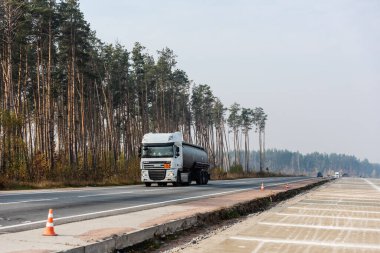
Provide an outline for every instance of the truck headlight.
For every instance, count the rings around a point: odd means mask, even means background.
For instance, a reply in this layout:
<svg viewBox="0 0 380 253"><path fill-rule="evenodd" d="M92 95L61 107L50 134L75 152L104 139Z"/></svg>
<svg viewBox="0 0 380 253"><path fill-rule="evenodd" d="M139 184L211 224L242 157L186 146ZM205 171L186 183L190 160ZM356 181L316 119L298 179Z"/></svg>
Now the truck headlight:
<svg viewBox="0 0 380 253"><path fill-rule="evenodd" d="M172 171L167 171L167 177L174 177L174 172Z"/></svg>
<svg viewBox="0 0 380 253"><path fill-rule="evenodd" d="M148 171L146 170L142 170L142 176L144 177L148 177L149 175Z"/></svg>

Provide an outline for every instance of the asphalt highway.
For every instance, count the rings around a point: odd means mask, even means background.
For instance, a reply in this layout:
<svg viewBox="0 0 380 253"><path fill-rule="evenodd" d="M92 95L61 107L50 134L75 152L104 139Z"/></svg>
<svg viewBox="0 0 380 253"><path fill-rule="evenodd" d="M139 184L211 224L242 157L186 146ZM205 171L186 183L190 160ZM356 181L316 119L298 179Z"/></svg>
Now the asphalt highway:
<svg viewBox="0 0 380 253"><path fill-rule="evenodd" d="M92 187L63 189L43 190L17 191L0 191L0 234L45 227L49 208L54 210L54 223L59 224L114 215L116 214L134 212L167 205L186 202L198 199L207 198L260 188L262 181L266 188L283 184L302 181L310 178L305 177L283 177L279 178L262 178L231 180L209 181L208 185L194 185L183 187L158 187L153 185L152 187L146 187L142 185L111 187Z"/></svg>

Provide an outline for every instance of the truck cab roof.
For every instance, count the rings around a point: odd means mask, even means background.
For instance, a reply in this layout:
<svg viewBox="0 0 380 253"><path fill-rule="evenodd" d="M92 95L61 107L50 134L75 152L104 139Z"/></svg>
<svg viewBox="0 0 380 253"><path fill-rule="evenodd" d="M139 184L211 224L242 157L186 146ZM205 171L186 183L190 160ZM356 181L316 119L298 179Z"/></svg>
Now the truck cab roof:
<svg viewBox="0 0 380 253"><path fill-rule="evenodd" d="M176 132L172 133L148 133L144 135L142 142L143 144L148 143L168 143L183 142L183 136L181 132Z"/></svg>

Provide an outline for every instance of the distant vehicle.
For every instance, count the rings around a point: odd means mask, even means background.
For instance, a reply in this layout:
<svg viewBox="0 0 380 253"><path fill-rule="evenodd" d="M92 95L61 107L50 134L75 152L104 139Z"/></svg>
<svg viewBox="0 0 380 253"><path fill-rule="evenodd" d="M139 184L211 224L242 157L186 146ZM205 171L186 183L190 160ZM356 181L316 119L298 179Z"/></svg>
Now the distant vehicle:
<svg viewBox="0 0 380 253"><path fill-rule="evenodd" d="M334 177L335 178L340 178L340 172L335 172Z"/></svg>
<svg viewBox="0 0 380 253"><path fill-rule="evenodd" d="M323 176L322 172L318 172L317 175L317 177L323 177Z"/></svg>
<svg viewBox="0 0 380 253"><path fill-rule="evenodd" d="M142 142L142 146L139 150L139 157L141 157L140 167L141 171L141 180L148 188L152 183L156 183L160 186L164 186L171 182L173 186L182 185L189 185L192 181L196 181L197 184L207 184L210 178L208 157L206 150L202 147L184 142L182 132L176 132L174 133L149 133L144 135Z"/></svg>

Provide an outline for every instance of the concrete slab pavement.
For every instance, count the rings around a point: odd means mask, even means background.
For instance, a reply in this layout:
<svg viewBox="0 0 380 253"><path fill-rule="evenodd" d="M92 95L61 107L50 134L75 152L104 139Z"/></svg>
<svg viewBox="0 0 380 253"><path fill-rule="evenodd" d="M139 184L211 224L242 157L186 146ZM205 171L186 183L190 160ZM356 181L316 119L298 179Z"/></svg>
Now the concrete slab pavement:
<svg viewBox="0 0 380 253"><path fill-rule="evenodd" d="M320 187L317 191L312 191L305 195L297 197L285 203L257 216L251 217L219 234L202 241L198 244L181 251L186 253L203 252L279 252L283 253L290 252L314 253L327 252L345 253L354 252L380 252L380 180L374 179L357 179L343 178Z"/></svg>

